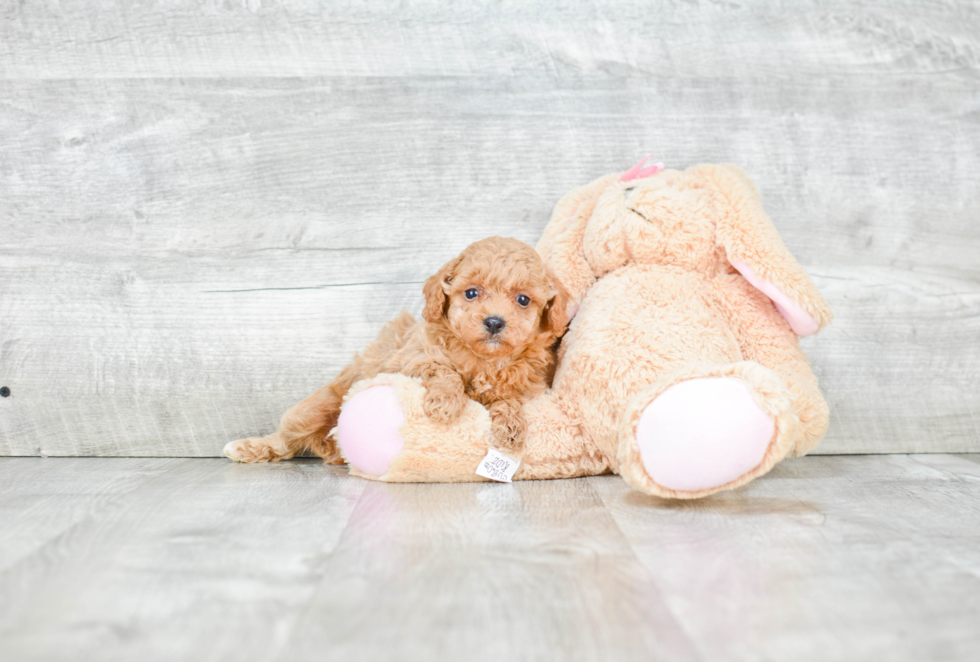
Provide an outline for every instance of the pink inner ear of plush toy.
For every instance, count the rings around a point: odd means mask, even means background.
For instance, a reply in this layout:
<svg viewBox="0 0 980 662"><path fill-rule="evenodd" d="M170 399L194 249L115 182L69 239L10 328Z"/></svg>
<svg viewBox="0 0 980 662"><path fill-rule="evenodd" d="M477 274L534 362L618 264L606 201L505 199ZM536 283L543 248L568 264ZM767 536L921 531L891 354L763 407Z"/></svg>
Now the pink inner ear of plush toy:
<svg viewBox="0 0 980 662"><path fill-rule="evenodd" d="M786 294L769 281L756 275L748 265L739 260L731 260L731 264L755 287L768 296L773 302L777 309L790 325L795 334L802 337L812 335L820 328L818 322Z"/></svg>
<svg viewBox="0 0 980 662"><path fill-rule="evenodd" d="M337 424L337 437L344 456L353 467L368 475L381 476L387 472L391 462L402 450L404 440L398 430L406 420L394 387L379 384L354 395L344 405Z"/></svg>

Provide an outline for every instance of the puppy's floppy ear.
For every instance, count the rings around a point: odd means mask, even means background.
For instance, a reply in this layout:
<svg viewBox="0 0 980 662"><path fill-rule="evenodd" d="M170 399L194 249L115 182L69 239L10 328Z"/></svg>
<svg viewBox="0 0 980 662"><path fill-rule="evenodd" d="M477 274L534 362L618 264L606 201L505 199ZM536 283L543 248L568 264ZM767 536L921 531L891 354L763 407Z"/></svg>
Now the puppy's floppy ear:
<svg viewBox="0 0 980 662"><path fill-rule="evenodd" d="M452 280L454 272L462 260L460 255L444 265L438 272L427 279L423 286L423 292L425 299L425 303L422 313L422 317L426 322L433 323L438 321L444 316L447 299L447 291Z"/></svg>
<svg viewBox="0 0 980 662"><path fill-rule="evenodd" d="M553 334L556 338L563 335L570 321L569 315L570 295L561 282L548 270L554 294L543 310L541 324L543 328Z"/></svg>

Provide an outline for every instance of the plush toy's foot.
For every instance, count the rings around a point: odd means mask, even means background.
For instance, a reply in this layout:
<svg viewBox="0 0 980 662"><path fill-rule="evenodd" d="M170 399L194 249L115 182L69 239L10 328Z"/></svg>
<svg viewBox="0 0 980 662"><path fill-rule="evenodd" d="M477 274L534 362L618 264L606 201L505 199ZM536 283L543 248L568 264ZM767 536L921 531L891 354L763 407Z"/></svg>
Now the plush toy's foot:
<svg viewBox="0 0 980 662"><path fill-rule="evenodd" d="M352 467L367 476L378 477L388 472L391 462L402 450L404 442L399 430L405 419L395 388L388 385L376 385L359 392L346 402L338 419L337 434L342 453Z"/></svg>
<svg viewBox="0 0 980 662"><path fill-rule="evenodd" d="M487 480L475 472L493 444L491 417L487 410L475 401L469 400L461 415L453 421L444 424L433 420L425 413L425 389L420 380L397 374L383 374L353 385L342 407L336 433L339 447L353 475L388 482L466 482ZM527 422L523 453L504 453L521 462L513 480L571 477L606 473L609 468L608 459L582 438L577 422L565 415L556 402L543 395L526 405L523 411Z"/></svg>
<svg viewBox="0 0 980 662"><path fill-rule="evenodd" d="M734 480L759 465L774 434L774 422L756 405L748 388L738 380L722 378L707 378L686 381L671 387L645 408L636 429L636 440L644 467L653 481L669 489L690 491L714 488Z"/></svg>
<svg viewBox="0 0 980 662"><path fill-rule="evenodd" d="M707 375L679 381L665 388L650 389L631 405L629 427L621 437L621 474L634 486L659 496L678 498L695 498L744 484L767 471L787 453L798 427L798 421L791 411L788 392L771 372L759 365L748 362L705 371Z"/></svg>
<svg viewBox="0 0 980 662"><path fill-rule="evenodd" d="M486 410L474 401L468 399L461 414L452 422L437 422L426 415L424 402L426 391L420 380L397 374L382 374L353 385L345 399L336 430L336 436L342 455L349 464L352 475L389 482L453 482L486 480L474 472L487 452L491 419Z"/></svg>

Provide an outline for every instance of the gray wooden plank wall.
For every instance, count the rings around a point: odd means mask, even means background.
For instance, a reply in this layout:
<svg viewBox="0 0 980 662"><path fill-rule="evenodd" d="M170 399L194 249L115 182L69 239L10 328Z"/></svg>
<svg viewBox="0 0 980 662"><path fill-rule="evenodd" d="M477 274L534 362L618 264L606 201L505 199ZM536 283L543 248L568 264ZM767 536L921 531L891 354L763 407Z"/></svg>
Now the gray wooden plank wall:
<svg viewBox="0 0 980 662"><path fill-rule="evenodd" d="M323 383L399 309L420 307L420 281L463 245L489 234L504 234L535 243L556 199L575 186L629 165L652 150L672 168L703 162L738 162L755 179L785 241L821 287L838 316L828 331L804 342L833 410L832 427L819 452L980 452L980 6L970 0L922 2L701 2L439 3L191 2L103 2L4 4L0 10L0 383L12 392L0 401L0 455L215 456L228 439L273 429L281 411Z"/></svg>

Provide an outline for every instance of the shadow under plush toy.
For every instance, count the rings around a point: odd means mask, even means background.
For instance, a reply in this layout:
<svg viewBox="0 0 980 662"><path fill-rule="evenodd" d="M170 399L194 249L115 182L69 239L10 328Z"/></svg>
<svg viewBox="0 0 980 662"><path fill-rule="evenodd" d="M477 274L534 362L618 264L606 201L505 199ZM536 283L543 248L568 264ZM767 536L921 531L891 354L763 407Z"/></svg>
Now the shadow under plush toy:
<svg viewBox="0 0 980 662"><path fill-rule="evenodd" d="M640 164L624 174L608 175L566 195L557 206L537 248L549 268L566 287L577 312L562 342L552 388L523 406L527 425L523 455L514 479L563 478L616 472L637 490L668 498L695 498L740 486L767 472L786 455L802 456L826 434L828 410L797 337L814 333L831 321L831 311L805 272L786 249L762 207L754 185L740 169L729 165L700 165L681 172ZM421 382L399 374L384 374L353 385L335 433L353 474L387 482L438 482L483 480L474 473L488 452L490 420L484 408L473 402L454 423L437 423L425 417Z"/></svg>

